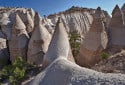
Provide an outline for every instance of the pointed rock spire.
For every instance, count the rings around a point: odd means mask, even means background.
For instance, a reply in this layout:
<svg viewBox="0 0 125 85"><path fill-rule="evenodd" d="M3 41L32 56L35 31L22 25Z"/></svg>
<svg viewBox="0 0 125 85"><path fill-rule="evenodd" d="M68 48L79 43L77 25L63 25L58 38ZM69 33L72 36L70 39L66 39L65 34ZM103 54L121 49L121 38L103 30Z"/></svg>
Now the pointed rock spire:
<svg viewBox="0 0 125 85"><path fill-rule="evenodd" d="M2 18L0 21L0 24L3 25L7 25L10 21L9 22L9 18L7 14L8 13L3 13Z"/></svg>
<svg viewBox="0 0 125 85"><path fill-rule="evenodd" d="M30 33L33 31L34 23L29 13L27 11L26 16L26 22L25 23L27 32Z"/></svg>
<svg viewBox="0 0 125 85"><path fill-rule="evenodd" d="M121 10L117 4L113 10L112 15L112 17L109 25L111 26L109 27L117 27L118 29L118 27L123 25L124 23L123 14Z"/></svg>
<svg viewBox="0 0 125 85"><path fill-rule="evenodd" d="M69 46L70 48L69 43L68 36L63 23L61 18L58 18L58 20L56 26L55 31L53 35L52 39L47 52L44 57L43 63L44 61L43 65L44 63L45 66L49 64L55 60L56 58L61 57L65 57L67 59L68 58L68 54L70 49Z"/></svg>
<svg viewBox="0 0 125 85"><path fill-rule="evenodd" d="M31 38L29 42L28 49L28 55L27 53L28 58L27 58L29 63L31 63L34 64L32 63L39 65L37 64L41 64L43 59L43 55L45 54L48 49L48 46L50 42L51 38L50 34L49 33L45 27L41 24L41 19L39 14L37 13L36 12L35 16L34 20L35 18L35 24L33 32Z"/></svg>
<svg viewBox="0 0 125 85"><path fill-rule="evenodd" d="M125 32L124 19L124 15L120 8L119 8L117 4L112 13L112 17L109 25L111 38L110 44L111 42L111 47L113 47L117 48L118 51L120 51L122 46L123 48L125 45L125 39L122 37L125 36Z"/></svg>
<svg viewBox="0 0 125 85"><path fill-rule="evenodd" d="M104 21L105 17L105 16L103 12L100 7L98 7L95 12L94 16L92 17L94 17L92 25L90 30L97 31L97 32L100 31L100 32L104 30L105 30L104 23L105 19Z"/></svg>
<svg viewBox="0 0 125 85"><path fill-rule="evenodd" d="M35 14L34 10L31 8L28 10L30 15L31 15L31 16L34 21Z"/></svg>
<svg viewBox="0 0 125 85"><path fill-rule="evenodd" d="M12 30L13 34L11 35L17 35L24 34L28 37L29 37L26 31L26 27L22 20L21 19L17 13L15 16L15 19Z"/></svg>
<svg viewBox="0 0 125 85"><path fill-rule="evenodd" d="M121 9L123 13L124 23L125 25L125 3L124 3Z"/></svg>
<svg viewBox="0 0 125 85"><path fill-rule="evenodd" d="M124 3L121 9L125 15L125 3Z"/></svg>
<svg viewBox="0 0 125 85"><path fill-rule="evenodd" d="M41 24L41 17L38 12L35 13L34 22L34 27L40 24Z"/></svg>
<svg viewBox="0 0 125 85"><path fill-rule="evenodd" d="M96 13L95 11L93 22L90 29L86 35L86 36L81 46L79 55L76 57L76 60L79 65L87 67L90 67L95 64L101 59L100 55L103 50L106 49L108 40L107 35L105 29L104 23L102 19L103 19L103 13L100 8L97 8Z"/></svg>
<svg viewBox="0 0 125 85"><path fill-rule="evenodd" d="M95 18L104 18L105 16L102 10L101 11L101 7L98 7L95 12L94 17Z"/></svg>
<svg viewBox="0 0 125 85"><path fill-rule="evenodd" d="M18 15L17 13L15 16L15 21L13 25L12 32L12 37L10 41L9 39L9 43L10 55L11 60L13 63L15 59L19 56L23 57L26 61L26 57L27 47L29 37L26 31L26 28L24 24Z"/></svg>
<svg viewBox="0 0 125 85"><path fill-rule="evenodd" d="M112 12L112 17L121 16L122 14L121 10L118 5L116 5Z"/></svg>

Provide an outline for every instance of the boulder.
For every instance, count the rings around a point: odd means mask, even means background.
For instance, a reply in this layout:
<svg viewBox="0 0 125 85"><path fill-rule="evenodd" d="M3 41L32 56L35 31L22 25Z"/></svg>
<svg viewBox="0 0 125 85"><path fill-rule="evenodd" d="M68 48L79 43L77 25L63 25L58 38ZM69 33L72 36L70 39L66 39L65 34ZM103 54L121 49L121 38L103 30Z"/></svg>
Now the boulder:
<svg viewBox="0 0 125 85"><path fill-rule="evenodd" d="M101 56L100 55L103 50L106 49L108 40L106 31L105 30L104 22L103 20L105 16L104 16L103 12L100 7L98 7L93 17L94 17L93 22L90 29L86 35L85 38L82 43L80 49L80 51L77 57L76 56L76 60L77 64L82 65L80 66L90 67L98 62L101 58Z"/></svg>
<svg viewBox="0 0 125 85"><path fill-rule="evenodd" d="M45 27L41 24L41 19L39 14L37 13L36 12L35 16L34 20L35 19L34 23L35 23L34 29L30 40L28 45L28 49L27 58L28 62L34 64L38 64L36 65L42 64L43 57L46 52L47 52L49 43L50 43L51 37L49 33Z"/></svg>
<svg viewBox="0 0 125 85"><path fill-rule="evenodd" d="M122 37L125 36L125 28L123 16L123 13L117 4L112 13L112 16L111 21L109 25L110 31L111 39L110 43L111 41L111 47L116 47L121 48L125 47L125 39Z"/></svg>
<svg viewBox="0 0 125 85"><path fill-rule="evenodd" d="M47 53L44 55L43 64L44 64L43 67L45 67L55 60L56 58L61 57L66 57L64 58L69 59L73 61L74 63L74 59L73 56L68 56L68 55L70 51L70 47L69 43L68 36L63 23L61 18L59 18L56 25L55 31L52 38L50 45L49 45ZM69 57L71 58L68 58Z"/></svg>
<svg viewBox="0 0 125 85"><path fill-rule="evenodd" d="M23 58L25 60L26 60L27 50L28 43L29 39L29 37L26 31L26 28L24 24L18 15L17 13L15 16L15 22L13 24L12 33L12 37L9 41L9 44L10 58L13 63L15 59L19 56Z"/></svg>

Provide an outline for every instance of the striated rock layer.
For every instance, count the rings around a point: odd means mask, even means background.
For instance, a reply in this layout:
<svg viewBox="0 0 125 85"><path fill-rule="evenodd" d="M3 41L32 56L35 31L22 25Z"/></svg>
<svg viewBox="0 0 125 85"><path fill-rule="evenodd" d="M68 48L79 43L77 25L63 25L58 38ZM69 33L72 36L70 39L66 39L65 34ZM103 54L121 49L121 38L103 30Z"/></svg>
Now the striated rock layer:
<svg viewBox="0 0 125 85"><path fill-rule="evenodd" d="M95 13L95 9L83 8L77 7L73 7L63 12L61 12L57 14L49 15L48 18L51 19L52 23L55 24L57 23L55 22L59 19L57 18L60 17L63 19L64 23L67 28L66 29L68 33L75 31L76 31L82 35L84 39L85 34L88 32L93 21L93 14ZM108 26L110 19L110 17L106 11L104 11L105 19L106 19L106 23Z"/></svg>

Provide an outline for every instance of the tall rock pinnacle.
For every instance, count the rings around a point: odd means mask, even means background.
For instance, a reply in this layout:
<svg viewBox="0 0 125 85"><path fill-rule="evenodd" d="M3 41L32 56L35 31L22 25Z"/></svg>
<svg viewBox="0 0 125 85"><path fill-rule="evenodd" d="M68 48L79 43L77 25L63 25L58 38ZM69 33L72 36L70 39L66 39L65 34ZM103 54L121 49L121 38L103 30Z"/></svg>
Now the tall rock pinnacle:
<svg viewBox="0 0 125 85"><path fill-rule="evenodd" d="M36 12L35 16L34 20L35 19L34 23L35 23L34 29L30 40L29 42L28 49L27 58L28 56L27 60L28 58L28 62L34 64L32 63L39 65L37 64L41 64L43 59L43 55L45 54L48 49L48 46L50 42L51 38L50 34L49 33L45 27L41 24L41 19L39 14L37 13Z"/></svg>
<svg viewBox="0 0 125 85"><path fill-rule="evenodd" d="M124 23L125 26L125 3L124 3L121 9L123 13Z"/></svg>
<svg viewBox="0 0 125 85"><path fill-rule="evenodd" d="M101 8L97 8L96 13L95 11L93 22L89 31L86 35L84 40L81 46L79 55L78 56L76 59L77 63L82 66L86 66L88 67L93 65L98 62L101 58L99 56L102 51L103 50L107 47L108 37L107 39L107 34L105 30L104 22L103 21L104 15L102 11L101 12Z"/></svg>
<svg viewBox="0 0 125 85"><path fill-rule="evenodd" d="M68 58L68 54L70 49L69 43L68 36L63 23L61 18L58 18L57 25L56 23L56 28L54 33L50 44L47 52L44 57L44 62L43 60L44 64L49 64L55 60L56 58L61 57L65 57L67 59ZM72 58L73 60L73 57Z"/></svg>
<svg viewBox="0 0 125 85"><path fill-rule="evenodd" d="M117 4L113 10L112 15L112 16L110 24L111 27L117 27L123 25L124 22L123 19L124 21L123 17L123 13Z"/></svg>
<svg viewBox="0 0 125 85"><path fill-rule="evenodd" d="M33 20L28 12L26 14L26 22L23 23L25 23L27 32L30 33L32 32L34 27L34 23Z"/></svg>
<svg viewBox="0 0 125 85"><path fill-rule="evenodd" d="M15 16L15 21L13 25L12 32L12 37L9 41L9 43L10 57L12 62L19 56L24 58L26 60L27 49L28 41L29 37L26 31L26 28L24 24L18 15L17 13Z"/></svg>
<svg viewBox="0 0 125 85"><path fill-rule="evenodd" d="M125 31L124 20L123 16L124 16L122 11L121 10L118 6L117 4L112 13L112 16L110 24L109 23L111 38L111 46L114 47L114 46L119 48L120 46L120 48L124 46L125 46L125 39L122 37L125 36Z"/></svg>

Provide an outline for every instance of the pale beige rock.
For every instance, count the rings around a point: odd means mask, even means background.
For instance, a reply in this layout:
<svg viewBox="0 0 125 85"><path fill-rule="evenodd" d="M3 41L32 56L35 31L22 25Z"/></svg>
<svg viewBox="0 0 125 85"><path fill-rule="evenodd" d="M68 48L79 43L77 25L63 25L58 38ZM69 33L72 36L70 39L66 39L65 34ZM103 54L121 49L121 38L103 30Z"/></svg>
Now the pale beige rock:
<svg viewBox="0 0 125 85"><path fill-rule="evenodd" d="M35 14L34 10L31 8L28 10L30 15L31 15L32 19L33 20L34 20Z"/></svg>
<svg viewBox="0 0 125 85"><path fill-rule="evenodd" d="M26 21L24 23L26 26L27 33L32 33L34 27L34 23L29 13L27 11L26 16Z"/></svg>
<svg viewBox="0 0 125 85"><path fill-rule="evenodd" d="M122 10L124 17L123 15L124 19L124 25L125 23L125 3L124 3L121 9Z"/></svg>
<svg viewBox="0 0 125 85"><path fill-rule="evenodd" d="M48 65L52 62L57 58L61 56L65 57L67 59L73 60L73 57L72 56L68 56L70 49L69 43L68 36L65 29L64 25L61 19L62 18L59 18L56 26L55 31L50 44L47 52L44 57L43 63L44 65L42 66L47 66ZM68 58L69 57L71 58Z"/></svg>
<svg viewBox="0 0 125 85"><path fill-rule="evenodd" d="M125 83L125 75L121 74L114 74L108 73L106 74L92 70L85 68L83 68L67 60L63 57L60 57L58 58L54 61L44 70L39 74L38 74L32 82L30 82L30 85L124 85Z"/></svg>
<svg viewBox="0 0 125 85"><path fill-rule="evenodd" d="M12 33L12 37L9 41L9 44L10 58L13 63L14 61L18 56L23 57L26 61L26 54L27 56L26 52L27 54L27 48L29 37L26 31L26 28L24 24L18 15L17 13L15 16L15 22L13 24Z"/></svg>
<svg viewBox="0 0 125 85"><path fill-rule="evenodd" d="M110 28L111 42L111 46L114 47L112 46L124 47L125 45L125 39L122 37L125 36L125 25L124 24L123 13L118 6L117 4L112 13L112 16L111 21L109 26Z"/></svg>
<svg viewBox="0 0 125 85"><path fill-rule="evenodd" d="M104 50L107 46L108 39L107 37L107 33L106 33L103 20L104 16L103 12L102 12L100 7L98 7L94 15L94 17L93 22L89 31L86 35L84 40L81 46L79 55L76 57L76 60L79 65L89 67L93 65L98 62L101 58L100 56L99 58L99 56L103 49Z"/></svg>
<svg viewBox="0 0 125 85"><path fill-rule="evenodd" d="M27 58L28 62L34 64L38 64L36 65L42 64L43 57L47 50L48 50L48 46L50 42L51 38L50 34L49 33L45 27L41 24L41 19L39 14L37 12L35 15L35 19L34 17L35 21L33 22L36 22L33 33L29 42L28 49Z"/></svg>
<svg viewBox="0 0 125 85"><path fill-rule="evenodd" d="M47 29L50 34L53 34L54 32L54 28L53 27L54 25L51 21L51 20L46 17L43 19L42 18L42 23Z"/></svg>
<svg viewBox="0 0 125 85"><path fill-rule="evenodd" d="M92 24L93 19L92 15L89 14L91 13L86 12L82 11L84 12L76 12L72 13L62 14L51 19L51 21L55 24L58 19L58 17L61 17L63 19L65 27L66 26L67 26L66 31L67 29L68 33L75 31L76 31L82 35L84 36L89 30L90 29L90 25Z"/></svg>
<svg viewBox="0 0 125 85"><path fill-rule="evenodd" d="M6 14L8 13L3 13L2 18L0 21L1 28L2 32L6 35L7 40L9 40L11 37L12 32L11 34L11 28L10 24L11 22L8 15Z"/></svg>

